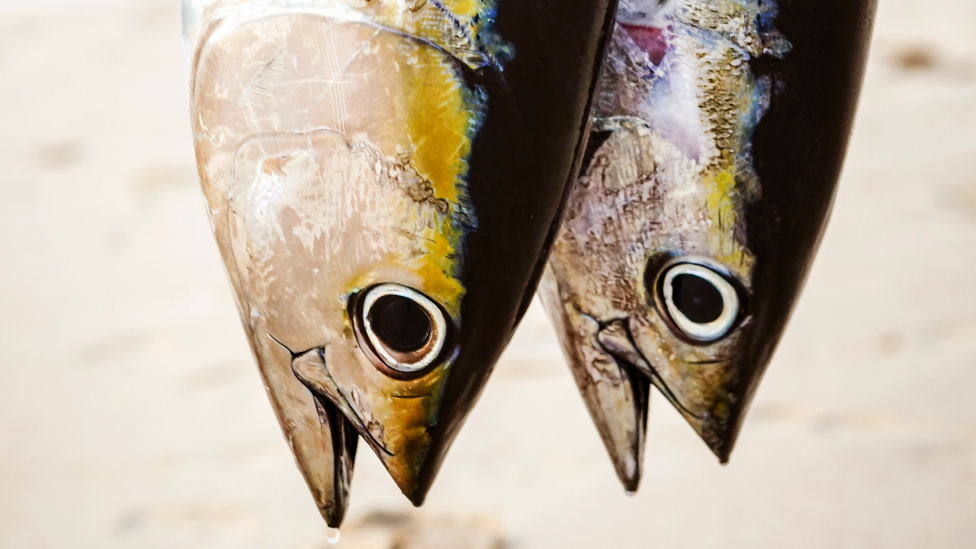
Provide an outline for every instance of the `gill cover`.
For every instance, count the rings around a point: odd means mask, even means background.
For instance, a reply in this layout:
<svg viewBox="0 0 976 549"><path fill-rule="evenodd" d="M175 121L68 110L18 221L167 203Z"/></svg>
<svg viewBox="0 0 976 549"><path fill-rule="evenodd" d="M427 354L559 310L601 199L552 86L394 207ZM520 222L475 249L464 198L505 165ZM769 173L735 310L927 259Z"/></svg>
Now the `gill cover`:
<svg viewBox="0 0 976 549"><path fill-rule="evenodd" d="M723 463L728 460L752 396L782 334L824 230L853 120L875 5L874 0L780 1L750 0L622 0L594 104L593 126L580 175L540 291L579 387L623 484L636 491L641 475L650 384L655 386L683 415Z"/></svg>
<svg viewBox="0 0 976 549"><path fill-rule="evenodd" d="M183 24L198 167L216 238L237 297L241 317L278 419L324 518L334 527L344 518L358 439L376 453L406 496L421 505L447 450L533 295L584 140L589 98L609 24L607 0L569 0L557 11L541 0L497 4L492 0L183 0Z"/></svg>

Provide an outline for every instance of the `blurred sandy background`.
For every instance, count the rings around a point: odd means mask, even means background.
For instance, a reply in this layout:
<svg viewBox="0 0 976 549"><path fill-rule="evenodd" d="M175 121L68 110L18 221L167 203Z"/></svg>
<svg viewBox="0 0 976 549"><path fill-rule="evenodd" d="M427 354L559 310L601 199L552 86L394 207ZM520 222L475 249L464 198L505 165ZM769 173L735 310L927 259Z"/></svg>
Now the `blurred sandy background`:
<svg viewBox="0 0 976 549"><path fill-rule="evenodd" d="M637 497L625 498L539 308L534 307L459 438L423 510L412 509L369 451L359 453L351 511L340 545L349 549L746 548L976 548L976 51L976 3L971 0L882 0L865 91L833 220L800 306L755 402L731 465L723 468L662 398L652 409L645 480ZM212 548L326 549L326 532L275 422L242 333L202 206L192 152L176 0L0 0L0 546L11 549Z"/></svg>

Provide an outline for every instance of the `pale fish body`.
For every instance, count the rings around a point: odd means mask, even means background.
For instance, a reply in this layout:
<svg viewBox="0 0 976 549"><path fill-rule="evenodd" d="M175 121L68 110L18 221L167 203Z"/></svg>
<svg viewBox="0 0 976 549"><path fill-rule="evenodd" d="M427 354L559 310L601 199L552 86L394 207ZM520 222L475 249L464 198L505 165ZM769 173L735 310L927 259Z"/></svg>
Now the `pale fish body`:
<svg viewBox="0 0 976 549"><path fill-rule="evenodd" d="M579 387L624 485L635 491L640 478L650 383L670 400L723 461L727 459L738 428L740 357L753 321L748 308L754 261L746 234L746 207L762 195L751 154L753 134L770 101L771 81L754 75L749 62L763 55L783 56L790 46L770 25L775 13L755 0L625 0L621 5L595 103L589 149L540 291Z"/></svg>
<svg viewBox="0 0 976 549"><path fill-rule="evenodd" d="M467 161L487 107L481 90L467 83L462 73L499 62L496 54L506 46L488 30L494 7L489 0L402 3L379 1L258 2L185 0L184 13L198 163L214 231L238 297L240 312L279 421L325 518L337 526L344 514L358 432L377 454L406 495L419 502L425 491L417 480L430 446L429 429L436 423L441 395L456 352L449 348L451 332L460 329L460 306L466 290L459 277L465 256L465 235L477 226L477 213L469 204L466 185ZM430 366L390 364L379 349L384 343L365 337L356 302L380 285L417 291L426 301L440 347L418 350L438 355Z"/></svg>

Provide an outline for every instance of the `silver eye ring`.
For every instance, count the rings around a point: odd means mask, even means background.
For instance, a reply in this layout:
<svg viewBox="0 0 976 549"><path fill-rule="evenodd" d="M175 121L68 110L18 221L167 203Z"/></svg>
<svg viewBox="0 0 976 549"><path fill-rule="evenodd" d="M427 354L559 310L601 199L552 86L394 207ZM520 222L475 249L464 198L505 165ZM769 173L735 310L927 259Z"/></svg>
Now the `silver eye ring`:
<svg viewBox="0 0 976 549"><path fill-rule="evenodd" d="M422 293L403 285L387 283L371 287L362 298L357 321L361 326L360 334L365 336L367 346L386 367L396 373L405 375L416 374L426 369L442 354L448 337L449 325L444 313L438 305Z"/></svg>
<svg viewBox="0 0 976 549"><path fill-rule="evenodd" d="M675 264L667 269L664 273L660 288L667 313L675 326L688 338L696 342L709 343L721 339L731 331L740 315L741 303L737 290L725 277L714 270L700 264L687 262Z"/></svg>

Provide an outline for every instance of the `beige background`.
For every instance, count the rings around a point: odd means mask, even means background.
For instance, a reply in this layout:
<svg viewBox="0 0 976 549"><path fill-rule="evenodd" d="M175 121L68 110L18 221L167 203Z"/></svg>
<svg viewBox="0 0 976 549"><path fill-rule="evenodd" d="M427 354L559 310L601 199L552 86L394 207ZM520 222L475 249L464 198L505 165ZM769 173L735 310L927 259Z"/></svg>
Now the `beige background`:
<svg viewBox="0 0 976 549"><path fill-rule="evenodd" d="M340 547L387 549L448 548L976 548L976 167L976 3L971 0L882 0L863 100L835 214L801 304L756 400L730 467L720 467L673 410L660 399L652 410L645 479L638 497L625 497L568 374L544 315L534 306L454 447L424 509L413 511L371 453L360 454L350 515ZM271 413L236 316L197 188L184 84L177 1L0 0L0 548L248 548L325 549L326 534Z"/></svg>

